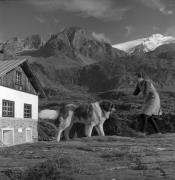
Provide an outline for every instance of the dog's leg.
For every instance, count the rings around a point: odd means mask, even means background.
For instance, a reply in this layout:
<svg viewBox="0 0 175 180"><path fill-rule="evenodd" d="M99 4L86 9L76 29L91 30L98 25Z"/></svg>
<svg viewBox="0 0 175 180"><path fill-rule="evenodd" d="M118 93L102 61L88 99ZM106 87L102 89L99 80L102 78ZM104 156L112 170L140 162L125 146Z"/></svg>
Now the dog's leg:
<svg viewBox="0 0 175 180"><path fill-rule="evenodd" d="M69 136L70 131L73 125L73 124L72 120L70 124L64 131L64 135L66 140L69 140L70 139Z"/></svg>
<svg viewBox="0 0 175 180"><path fill-rule="evenodd" d="M63 120L63 118L60 122L60 124L58 130L57 141L59 142L61 138L61 135L64 130L69 127L70 124L66 121L68 120Z"/></svg>
<svg viewBox="0 0 175 180"><path fill-rule="evenodd" d="M90 124L86 125L85 126L85 134L87 137L91 137L92 131L94 126L92 125L88 125Z"/></svg>
<svg viewBox="0 0 175 180"><path fill-rule="evenodd" d="M64 129L60 128L58 130L57 138L57 142L59 142L61 138L61 133L62 135L63 130Z"/></svg>
<svg viewBox="0 0 175 180"><path fill-rule="evenodd" d="M105 134L103 128L103 124L100 124L96 126L96 129L100 137L101 136L105 136Z"/></svg>
<svg viewBox="0 0 175 180"><path fill-rule="evenodd" d="M71 139L69 138L70 128L69 127L64 130L64 135L66 140L67 140Z"/></svg>
<svg viewBox="0 0 175 180"><path fill-rule="evenodd" d="M98 135L100 135L100 131L98 126L99 125L95 126L95 128L97 132Z"/></svg>

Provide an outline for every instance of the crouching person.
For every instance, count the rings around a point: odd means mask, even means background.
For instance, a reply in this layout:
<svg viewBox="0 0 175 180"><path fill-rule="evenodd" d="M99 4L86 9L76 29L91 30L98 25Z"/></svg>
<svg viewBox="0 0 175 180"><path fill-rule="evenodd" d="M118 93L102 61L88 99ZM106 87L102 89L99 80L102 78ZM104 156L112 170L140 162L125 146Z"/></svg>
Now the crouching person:
<svg viewBox="0 0 175 180"><path fill-rule="evenodd" d="M144 133L146 132L147 125L149 122L152 126L155 132L155 133L159 133L159 130L157 125L154 119L154 116L161 115L162 115L159 95L151 80L143 78L143 74L141 73L137 73L136 76L137 80L137 84L135 90L133 94L136 95L137 95L141 92L142 92L144 100L144 102L142 108L142 112L138 118L140 126L140 131Z"/></svg>

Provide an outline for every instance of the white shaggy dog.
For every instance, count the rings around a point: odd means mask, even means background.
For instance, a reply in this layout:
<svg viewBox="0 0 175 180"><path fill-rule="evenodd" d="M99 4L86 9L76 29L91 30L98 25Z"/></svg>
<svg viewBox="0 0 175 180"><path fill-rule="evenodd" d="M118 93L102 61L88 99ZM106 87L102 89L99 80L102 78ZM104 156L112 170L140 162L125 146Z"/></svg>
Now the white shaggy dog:
<svg viewBox="0 0 175 180"><path fill-rule="evenodd" d="M84 104L77 107L70 105L65 106L61 111L60 109L60 113L58 121L59 122L58 129L58 134L57 139L58 143L60 140L61 134L64 130L66 139L70 138L69 137L69 132L73 124L77 122L85 124L85 135L88 137L90 137L92 133L93 127L95 127L97 131L100 136L104 136L105 134L103 129L103 125L104 123L109 117L112 112L115 111L114 107L112 103L108 101L100 101L102 102L97 102L89 104Z"/></svg>

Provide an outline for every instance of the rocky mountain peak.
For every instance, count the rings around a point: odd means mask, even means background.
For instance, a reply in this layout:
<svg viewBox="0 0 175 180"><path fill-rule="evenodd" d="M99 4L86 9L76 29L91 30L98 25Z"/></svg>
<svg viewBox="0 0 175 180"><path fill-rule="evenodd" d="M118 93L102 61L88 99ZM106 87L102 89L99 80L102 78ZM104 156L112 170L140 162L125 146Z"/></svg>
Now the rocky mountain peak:
<svg viewBox="0 0 175 180"><path fill-rule="evenodd" d="M145 39L142 44L144 47L143 51L146 52L152 51L158 47L164 44L166 44L170 43L175 40L175 37L169 36L165 36L161 34L153 34L153 35Z"/></svg>
<svg viewBox="0 0 175 180"><path fill-rule="evenodd" d="M154 50L158 47L162 45L171 43L175 42L175 37L171 36L164 35L160 34L154 34L150 36L151 37L143 38L139 39L123 43L119 44L113 45L114 48L119 48L117 49L123 50L130 54L138 54L138 52L144 53L149 52Z"/></svg>
<svg viewBox="0 0 175 180"><path fill-rule="evenodd" d="M125 53L119 50L118 51L113 49L111 45L108 43L99 41L88 34L85 29L84 29L77 27L68 27L70 28L66 28L62 31L56 34L51 36L51 37L45 45L44 48L48 53L48 54L53 56L57 54L58 53L66 53L70 57L76 56L81 57L83 56L89 59L94 59L98 61L109 59L116 57L117 55L120 56L124 55Z"/></svg>
<svg viewBox="0 0 175 180"><path fill-rule="evenodd" d="M23 51L28 50L34 50L38 49L43 46L44 42L43 38L40 35L36 34L34 35L32 35L23 39L17 37L11 38L13 39L8 40L4 43L1 44L0 47L1 45L1 50L4 54L12 56Z"/></svg>

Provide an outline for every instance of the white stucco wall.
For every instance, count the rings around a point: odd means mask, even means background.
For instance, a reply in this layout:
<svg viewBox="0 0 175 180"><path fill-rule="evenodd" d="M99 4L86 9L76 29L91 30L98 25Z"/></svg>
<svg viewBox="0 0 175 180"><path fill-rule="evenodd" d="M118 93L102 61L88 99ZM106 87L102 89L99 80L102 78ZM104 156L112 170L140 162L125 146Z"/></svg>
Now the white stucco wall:
<svg viewBox="0 0 175 180"><path fill-rule="evenodd" d="M38 96L23 92L11 89L6 87L0 86L0 117L2 117L2 102L3 98L5 100L14 101L15 105L15 118L24 118L24 103L33 105L32 106L32 119L38 119Z"/></svg>

